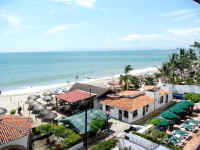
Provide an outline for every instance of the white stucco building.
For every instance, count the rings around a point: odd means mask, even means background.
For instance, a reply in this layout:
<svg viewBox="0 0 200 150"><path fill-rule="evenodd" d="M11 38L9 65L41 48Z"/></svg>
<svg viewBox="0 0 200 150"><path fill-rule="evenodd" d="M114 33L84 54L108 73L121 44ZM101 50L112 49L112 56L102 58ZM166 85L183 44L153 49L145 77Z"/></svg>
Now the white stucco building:
<svg viewBox="0 0 200 150"><path fill-rule="evenodd" d="M31 131L32 125L32 119L30 118L25 118L20 116L12 115L5 115L0 118L0 150L28 150L29 148L29 135Z"/></svg>
<svg viewBox="0 0 200 150"><path fill-rule="evenodd" d="M134 91L125 91L121 92L116 95L107 95L107 98L101 101L102 106L102 110L108 112L109 112L110 116L116 119L121 120L128 123L134 123L134 122L144 118L148 115L160 108L169 105L172 100L172 95L169 91L161 89L156 86L146 86L141 89L142 90Z"/></svg>

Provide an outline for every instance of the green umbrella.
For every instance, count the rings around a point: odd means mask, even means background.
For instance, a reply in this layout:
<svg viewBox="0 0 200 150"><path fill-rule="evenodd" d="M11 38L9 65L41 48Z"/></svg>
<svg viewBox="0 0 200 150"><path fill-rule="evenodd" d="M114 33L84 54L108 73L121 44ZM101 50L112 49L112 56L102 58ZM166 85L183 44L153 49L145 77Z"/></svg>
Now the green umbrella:
<svg viewBox="0 0 200 150"><path fill-rule="evenodd" d="M161 126L169 126L170 124L168 120L162 118L158 118L160 119L160 121L156 126L160 127Z"/></svg>
<svg viewBox="0 0 200 150"><path fill-rule="evenodd" d="M190 106L194 106L194 103L193 102L189 100L184 100L186 101L181 102Z"/></svg>
<svg viewBox="0 0 200 150"><path fill-rule="evenodd" d="M174 119L178 119L179 117L173 113L168 111L164 112L161 114L163 118L167 119L171 119L169 120Z"/></svg>
<svg viewBox="0 0 200 150"><path fill-rule="evenodd" d="M184 110L182 108L175 106L173 107L172 107L168 110L171 112L176 114L180 114L184 113Z"/></svg>
<svg viewBox="0 0 200 150"><path fill-rule="evenodd" d="M180 103L176 105L176 107L181 108L185 110L187 110L190 106L188 104L184 103Z"/></svg>

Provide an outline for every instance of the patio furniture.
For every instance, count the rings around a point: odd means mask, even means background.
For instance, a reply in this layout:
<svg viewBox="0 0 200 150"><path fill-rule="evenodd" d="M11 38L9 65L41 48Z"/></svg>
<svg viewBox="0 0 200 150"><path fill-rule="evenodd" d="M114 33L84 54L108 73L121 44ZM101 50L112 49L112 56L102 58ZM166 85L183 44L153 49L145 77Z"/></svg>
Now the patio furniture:
<svg viewBox="0 0 200 150"><path fill-rule="evenodd" d="M190 131L195 132L195 131L194 127L185 123L184 123L180 125L181 127L182 128L188 131Z"/></svg>

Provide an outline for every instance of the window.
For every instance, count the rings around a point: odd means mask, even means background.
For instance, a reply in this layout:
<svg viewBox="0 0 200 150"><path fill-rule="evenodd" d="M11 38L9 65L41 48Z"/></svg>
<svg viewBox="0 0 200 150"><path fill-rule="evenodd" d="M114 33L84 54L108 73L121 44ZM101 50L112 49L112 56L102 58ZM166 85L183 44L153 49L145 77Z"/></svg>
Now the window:
<svg viewBox="0 0 200 150"><path fill-rule="evenodd" d="M103 106L104 105L100 104L100 109L103 110Z"/></svg>
<svg viewBox="0 0 200 150"><path fill-rule="evenodd" d="M126 111L124 111L124 117L127 118L128 118L128 112Z"/></svg>
<svg viewBox="0 0 200 150"><path fill-rule="evenodd" d="M110 112L108 111L110 111L110 106L106 105L106 111Z"/></svg>
<svg viewBox="0 0 200 150"><path fill-rule="evenodd" d="M166 96L166 103L168 103L168 93Z"/></svg>
<svg viewBox="0 0 200 150"><path fill-rule="evenodd" d="M135 118L138 114L138 110L135 110L133 113L133 118Z"/></svg>
<svg viewBox="0 0 200 150"><path fill-rule="evenodd" d="M149 110L149 105L146 105L146 112L150 111Z"/></svg>
<svg viewBox="0 0 200 150"><path fill-rule="evenodd" d="M160 104L164 103L163 102L163 96L161 96L160 99Z"/></svg>

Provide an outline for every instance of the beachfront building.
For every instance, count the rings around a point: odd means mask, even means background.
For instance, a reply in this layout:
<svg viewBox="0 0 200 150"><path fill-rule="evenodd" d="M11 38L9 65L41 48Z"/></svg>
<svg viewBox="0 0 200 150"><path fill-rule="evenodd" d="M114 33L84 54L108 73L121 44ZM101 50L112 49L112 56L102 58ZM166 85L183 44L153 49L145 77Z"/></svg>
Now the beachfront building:
<svg viewBox="0 0 200 150"><path fill-rule="evenodd" d="M109 113L110 116L116 119L129 123L133 123L146 117L146 116L159 109L166 106L171 103L172 99L172 95L167 90L163 90L153 86L147 86L142 89L137 91L123 91L116 94L111 95L113 94L108 95L105 99L100 102L102 105L102 110Z"/></svg>
<svg viewBox="0 0 200 150"><path fill-rule="evenodd" d="M99 87L87 84L77 83L76 83L68 90L70 91L79 90L84 91L90 93L90 92L96 95L94 99L93 100L93 107L96 108L100 108L101 104L100 106L100 100L106 97L107 94L112 92L111 89Z"/></svg>
<svg viewBox="0 0 200 150"><path fill-rule="evenodd" d="M108 112L110 116L116 119L129 123L133 123L138 120L144 118L144 117L152 112L153 112L154 106L154 99L143 92L141 91L123 91L115 95L107 95L107 98L101 101L103 111Z"/></svg>
<svg viewBox="0 0 200 150"><path fill-rule="evenodd" d="M172 93L171 91L170 93L170 90L163 89L158 86L143 86L140 90L144 92L149 96L155 99L155 109L160 109L158 108L164 107L171 103L173 98Z"/></svg>
<svg viewBox="0 0 200 150"><path fill-rule="evenodd" d="M29 148L29 136L31 131L32 125L32 119L14 115L5 115L0 117L0 150L28 150Z"/></svg>
<svg viewBox="0 0 200 150"><path fill-rule="evenodd" d="M60 112L69 110L73 114L82 110L85 109L85 105L88 109L93 108L94 108L94 104L93 100L95 99L96 95L94 93L90 93L85 91L80 90L76 89L78 90L69 91L62 94L56 96L56 107L59 112L60 110Z"/></svg>

